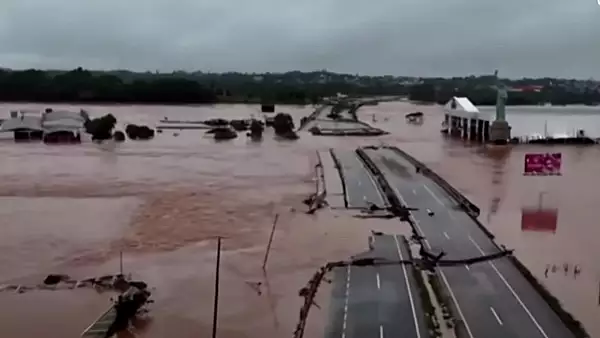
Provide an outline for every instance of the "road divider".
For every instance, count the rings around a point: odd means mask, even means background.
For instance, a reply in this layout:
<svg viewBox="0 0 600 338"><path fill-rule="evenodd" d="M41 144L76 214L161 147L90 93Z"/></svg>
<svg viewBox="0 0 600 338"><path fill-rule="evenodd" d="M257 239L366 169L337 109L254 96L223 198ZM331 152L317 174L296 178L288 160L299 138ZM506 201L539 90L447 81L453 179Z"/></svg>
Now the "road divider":
<svg viewBox="0 0 600 338"><path fill-rule="evenodd" d="M348 194L346 185L346 181L344 175L344 171L339 160L335 154L334 150L331 148L329 151L334 163L337 170L340 176L342 187L343 194L344 198L344 204L345 208L348 208Z"/></svg>

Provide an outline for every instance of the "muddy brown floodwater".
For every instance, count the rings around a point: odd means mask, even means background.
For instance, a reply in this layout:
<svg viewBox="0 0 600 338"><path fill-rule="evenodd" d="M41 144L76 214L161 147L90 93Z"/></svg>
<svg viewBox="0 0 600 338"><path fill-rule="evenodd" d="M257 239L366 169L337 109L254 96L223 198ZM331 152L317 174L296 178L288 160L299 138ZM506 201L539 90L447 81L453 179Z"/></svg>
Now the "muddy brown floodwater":
<svg viewBox="0 0 600 338"><path fill-rule="evenodd" d="M314 190L315 151L333 147L346 149L382 142L400 146L433 167L482 207L482 219L498 237L498 241L516 249L517 254L587 327L592 335L600 335L597 300L600 271L594 261L600 250L594 243L597 237L594 209L599 204L593 178L600 166L597 148L554 147L563 154L565 168L563 177L527 178L521 175L523 153L537 149L520 147L501 153L446 140L439 133L439 107L418 107L400 101L361 108L360 116L392 134L376 138L313 137L304 133L297 142L278 142L267 132L262 143L251 143L242 135L234 141L216 143L199 131L164 131L152 141L97 145L90 143L74 146L50 146L0 141L0 228L0 283L37 284L49 273L65 273L77 278L117 272L119 252L123 251L125 272L145 281L154 289L150 324L135 334L141 337L197 337L211 334L215 236L224 236L218 337L291 337L302 301L297 293L318 267L327 261L341 259L366 249L369 229L404 232L400 225L379 220L358 220L340 211L322 211L310 216L303 213L302 199ZM77 337L109 304L110 295L88 290L68 291L33 291L22 294L0 293L0 337L19 338L43 335L49 338ZM260 115L258 106L228 105L196 107L118 106L53 106L70 109L86 108L93 116L112 112L122 124L133 122L154 125L162 118L195 120L218 116L236 118ZM521 232L521 207L536 205L541 191L546 204L559 209L557 233ZM321 308L312 310L305 337L321 337L327 317L328 286L324 286L317 301ZM280 214L266 277L260 269L274 214ZM557 272L544 279L545 265L579 264L582 270L577 279ZM403 114L417 110L425 111L425 125L406 125ZM278 107L278 111L289 112L298 120L311 112L311 107ZM2 103L0 111L6 112L24 105ZM252 284L261 281L260 295ZM45 108L45 105L25 105L29 108Z"/></svg>

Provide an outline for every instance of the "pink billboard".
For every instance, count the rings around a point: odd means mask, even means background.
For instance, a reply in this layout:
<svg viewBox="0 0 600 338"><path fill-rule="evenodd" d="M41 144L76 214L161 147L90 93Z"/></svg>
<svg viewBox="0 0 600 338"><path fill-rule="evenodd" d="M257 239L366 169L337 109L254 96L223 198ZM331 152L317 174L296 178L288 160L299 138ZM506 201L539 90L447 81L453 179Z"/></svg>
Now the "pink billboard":
<svg viewBox="0 0 600 338"><path fill-rule="evenodd" d="M561 175L562 155L561 153L529 153L525 154L524 167L524 175L538 176L542 176Z"/></svg>

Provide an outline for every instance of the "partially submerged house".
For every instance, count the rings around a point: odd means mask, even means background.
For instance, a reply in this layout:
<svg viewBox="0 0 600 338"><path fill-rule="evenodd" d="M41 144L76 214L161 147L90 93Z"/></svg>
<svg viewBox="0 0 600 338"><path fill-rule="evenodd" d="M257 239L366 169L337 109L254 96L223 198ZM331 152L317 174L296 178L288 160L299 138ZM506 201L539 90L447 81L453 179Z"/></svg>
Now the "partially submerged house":
<svg viewBox="0 0 600 338"><path fill-rule="evenodd" d="M0 126L0 132L14 132L14 141L20 141L41 140L43 136L42 118L39 114L35 115L35 113L24 111L11 111L9 119L4 120Z"/></svg>
<svg viewBox="0 0 600 338"><path fill-rule="evenodd" d="M54 111L48 109L42 113L38 111L11 111L9 119L4 120L0 126L0 132L13 132L15 141L37 141L42 140L47 143L79 143L81 140L81 134L84 130L84 126L87 116L81 113L65 111Z"/></svg>
<svg viewBox="0 0 600 338"><path fill-rule="evenodd" d="M87 118L79 112L46 110L42 115L42 127L44 132L43 139L44 143L81 143L81 135L84 131L84 125Z"/></svg>
<svg viewBox="0 0 600 338"><path fill-rule="evenodd" d="M447 132L452 135L460 136L466 139L481 141L485 142L489 140L490 124L493 118L491 115L480 112L478 108L466 97L453 97L444 107L444 113L443 132Z"/></svg>

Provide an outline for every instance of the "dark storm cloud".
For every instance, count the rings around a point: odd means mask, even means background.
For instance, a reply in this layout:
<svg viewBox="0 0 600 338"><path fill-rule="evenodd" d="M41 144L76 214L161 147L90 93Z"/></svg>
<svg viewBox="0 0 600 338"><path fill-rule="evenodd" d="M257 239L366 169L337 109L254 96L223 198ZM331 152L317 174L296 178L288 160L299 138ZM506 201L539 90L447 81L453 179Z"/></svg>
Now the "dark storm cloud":
<svg viewBox="0 0 600 338"><path fill-rule="evenodd" d="M595 0L380 0L373 1L341 0L308 0L298 1L274 0L103 0L5 0L0 3L0 65L7 67L73 68L80 65L87 68L105 69L123 68L141 70L272 71L325 69L349 73L442 76L489 73L498 67L504 76L527 76L600 77L600 68L596 64L600 57L600 7Z"/></svg>

